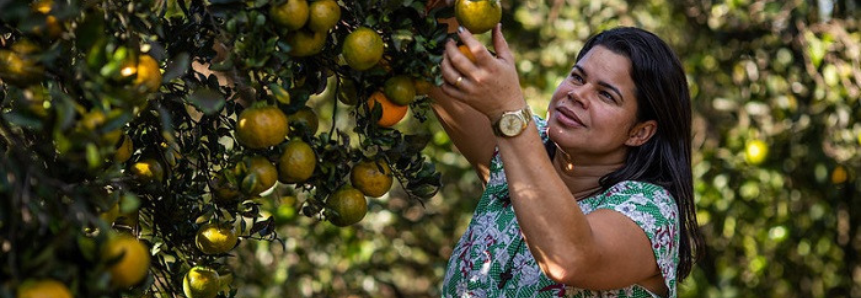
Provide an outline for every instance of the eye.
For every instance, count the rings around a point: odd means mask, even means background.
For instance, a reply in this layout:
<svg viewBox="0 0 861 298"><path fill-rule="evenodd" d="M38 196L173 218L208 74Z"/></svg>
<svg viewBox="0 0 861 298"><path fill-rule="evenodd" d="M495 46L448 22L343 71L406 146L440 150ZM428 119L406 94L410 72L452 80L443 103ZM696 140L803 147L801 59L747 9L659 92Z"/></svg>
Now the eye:
<svg viewBox="0 0 861 298"><path fill-rule="evenodd" d="M579 74L573 73L571 75L572 80L576 83L578 84L582 84L584 81L584 80Z"/></svg>
<svg viewBox="0 0 861 298"><path fill-rule="evenodd" d="M608 92L604 91L601 91L599 92L600 96L601 96L607 100L614 102L615 102L615 98Z"/></svg>

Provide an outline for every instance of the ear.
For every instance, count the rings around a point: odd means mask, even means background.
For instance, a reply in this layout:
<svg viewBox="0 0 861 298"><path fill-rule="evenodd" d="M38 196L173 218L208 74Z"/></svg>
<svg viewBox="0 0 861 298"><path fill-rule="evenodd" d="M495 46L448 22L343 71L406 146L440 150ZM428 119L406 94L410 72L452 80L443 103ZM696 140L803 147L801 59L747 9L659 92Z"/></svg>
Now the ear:
<svg viewBox="0 0 861 298"><path fill-rule="evenodd" d="M638 123L633 126L629 133L629 137L625 143L628 146L636 147L645 144L656 132L658 128L656 120L650 120Z"/></svg>

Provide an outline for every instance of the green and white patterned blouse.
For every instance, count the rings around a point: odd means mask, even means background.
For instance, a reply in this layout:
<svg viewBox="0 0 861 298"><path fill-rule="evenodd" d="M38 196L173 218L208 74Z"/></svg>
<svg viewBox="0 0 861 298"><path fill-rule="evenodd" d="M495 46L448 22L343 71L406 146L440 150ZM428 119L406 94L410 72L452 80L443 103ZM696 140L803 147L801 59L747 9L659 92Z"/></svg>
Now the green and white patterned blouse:
<svg viewBox="0 0 861 298"><path fill-rule="evenodd" d="M513 298L536 297L661 297L638 285L607 291L594 291L575 288L554 282L542 272L522 239L520 229L508 195L508 186L499 154L495 154L491 163L490 176L486 189L482 195L468 228L453 251L448 264L442 290L444 298L486 297L509 297ZM671 298L676 298L676 271L678 263L679 232L678 207L669 192L657 185L635 181L624 181L613 186L605 192L579 201L580 208L586 215L598 209L614 210L628 217L644 230L651 243L657 264L662 273ZM547 142L545 121L535 117L542 141ZM509 266L511 275L500 289L501 275Z"/></svg>

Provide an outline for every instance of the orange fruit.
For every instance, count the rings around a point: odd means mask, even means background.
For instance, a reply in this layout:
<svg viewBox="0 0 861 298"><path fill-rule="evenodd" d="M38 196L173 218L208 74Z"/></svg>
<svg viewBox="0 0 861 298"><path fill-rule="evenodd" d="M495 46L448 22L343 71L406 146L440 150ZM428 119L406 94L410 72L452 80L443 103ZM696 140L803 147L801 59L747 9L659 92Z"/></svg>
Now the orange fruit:
<svg viewBox="0 0 861 298"><path fill-rule="evenodd" d="M274 186L278 176L278 172L275 166L266 158L260 156L246 157L241 165L240 164L241 171L244 175L242 182L242 189L252 195L256 195Z"/></svg>
<svg viewBox="0 0 861 298"><path fill-rule="evenodd" d="M376 65L382 58L384 50L384 44L380 35L373 30L366 27L360 27L348 35L345 39L343 45L342 54L347 64L353 69L361 71L369 69Z"/></svg>
<svg viewBox="0 0 861 298"><path fill-rule="evenodd" d="M270 18L277 23L284 26L290 30L295 30L304 26L309 17L309 6L307 0L288 0L279 5L272 6L270 10Z"/></svg>
<svg viewBox="0 0 861 298"><path fill-rule="evenodd" d="M468 47L465 45L459 45L458 48L462 54L466 56L471 62L476 63L477 61L475 57Z"/></svg>
<svg viewBox="0 0 861 298"><path fill-rule="evenodd" d="M217 174L213 181L213 185L210 186L212 189L215 201L221 204L231 203L240 196L240 193L237 185L233 184L228 180L223 171Z"/></svg>
<svg viewBox="0 0 861 298"><path fill-rule="evenodd" d="M164 168L161 163L156 160L152 158L148 158L135 163L132 165L131 170L132 174L142 183L147 183L155 181L163 181L164 177Z"/></svg>
<svg viewBox="0 0 861 298"><path fill-rule="evenodd" d="M123 163L127 161L131 156L133 152L134 148L133 147L133 143L130 137L126 134L122 134L122 140L117 147L113 158L115 162L119 163Z"/></svg>
<svg viewBox="0 0 861 298"><path fill-rule="evenodd" d="M17 290L17 294L16 298L73 298L72 293L66 285L58 281L51 279L44 279L42 280L29 280L24 282Z"/></svg>
<svg viewBox="0 0 861 298"><path fill-rule="evenodd" d="M299 131L296 131L296 129L300 129L300 127L304 127L304 130L308 132L309 135L315 135L318 129L319 122L318 117L316 113L312 108L305 106L296 111L295 113L288 115L288 124L290 125L289 134L291 136L297 136Z"/></svg>
<svg viewBox="0 0 861 298"><path fill-rule="evenodd" d="M289 32L285 38L288 45L292 48L288 54L294 57L305 57L315 55L321 52L325 45L327 34L323 32L316 32L303 29Z"/></svg>
<svg viewBox="0 0 861 298"><path fill-rule="evenodd" d="M235 247L238 241L238 238L234 228L228 223L209 223L200 227L196 235L195 240L196 245L201 252L211 255L227 253Z"/></svg>
<svg viewBox="0 0 861 298"><path fill-rule="evenodd" d="M410 77L401 75L390 78L384 83L384 94L394 103L398 105L405 106L413 102L416 95L415 85Z"/></svg>
<svg viewBox="0 0 861 298"><path fill-rule="evenodd" d="M434 86L431 82L424 79L415 79L414 82L416 93L418 95L427 95Z"/></svg>
<svg viewBox="0 0 861 298"><path fill-rule="evenodd" d="M376 161L363 161L359 162L352 167L350 177L352 185L366 196L375 197L380 197L389 191L393 183L391 168L385 160L380 159Z"/></svg>
<svg viewBox="0 0 861 298"><path fill-rule="evenodd" d="M315 1L310 4L310 11L309 15L308 26L312 31L317 32L325 33L335 26L340 19L341 15L341 9L335 1L331 0L318 0L320 1Z"/></svg>
<svg viewBox="0 0 861 298"><path fill-rule="evenodd" d="M301 183L308 179L313 175L317 162L315 153L309 144L301 140L297 139L288 142L279 160L278 167L279 180L283 183Z"/></svg>
<svg viewBox="0 0 861 298"><path fill-rule="evenodd" d="M112 224L115 226L123 226L133 228L137 227L139 222L139 210L137 209L123 213L121 210L120 205L121 201L117 201L109 210L99 213L99 217L110 225Z"/></svg>
<svg viewBox="0 0 861 298"><path fill-rule="evenodd" d="M357 223L362 220L367 212L367 202L362 192L349 186L346 186L339 189L328 198L326 202L326 218L333 224L340 227L345 227Z"/></svg>
<svg viewBox="0 0 861 298"><path fill-rule="evenodd" d="M832 172L831 177L831 182L834 184L841 184L847 181L848 179L848 174L846 170L843 166L838 165Z"/></svg>
<svg viewBox="0 0 861 298"><path fill-rule="evenodd" d="M479 34L484 33L492 29L500 22L502 14L502 9L499 0L456 0L455 5L455 17L459 24L474 34Z"/></svg>
<svg viewBox="0 0 861 298"><path fill-rule="evenodd" d="M123 234L109 239L104 245L102 249L102 255L105 259L105 261L112 262L108 269L111 274L111 281L116 287L125 288L138 284L147 276L150 265L150 256L148 248L136 238L129 235Z"/></svg>
<svg viewBox="0 0 861 298"><path fill-rule="evenodd" d="M36 12L42 13L43 14L47 14L51 12L53 7L53 0L38 0L31 4L31 9Z"/></svg>
<svg viewBox="0 0 861 298"><path fill-rule="evenodd" d="M408 110L408 106L403 106L392 103L382 92L377 91L369 97L367 104L372 112L376 103L379 103L382 108L382 113L380 118L377 122L378 125L382 127L390 127L401 121L405 116Z"/></svg>
<svg viewBox="0 0 861 298"><path fill-rule="evenodd" d="M284 141L288 131L287 118L281 110L273 106L265 106L261 107L252 107L244 110L239 116L236 126L235 137L240 144L246 147L254 149L262 149L276 145Z"/></svg>
<svg viewBox="0 0 861 298"><path fill-rule="evenodd" d="M183 292L187 298L214 298L221 287L220 277L217 271L211 268L196 266L189 270L189 272L183 277Z"/></svg>
<svg viewBox="0 0 861 298"><path fill-rule="evenodd" d="M139 57L136 71L137 75L134 82L137 87L144 86L147 92L156 92L160 88L162 80L162 75L157 61L149 55L143 55Z"/></svg>

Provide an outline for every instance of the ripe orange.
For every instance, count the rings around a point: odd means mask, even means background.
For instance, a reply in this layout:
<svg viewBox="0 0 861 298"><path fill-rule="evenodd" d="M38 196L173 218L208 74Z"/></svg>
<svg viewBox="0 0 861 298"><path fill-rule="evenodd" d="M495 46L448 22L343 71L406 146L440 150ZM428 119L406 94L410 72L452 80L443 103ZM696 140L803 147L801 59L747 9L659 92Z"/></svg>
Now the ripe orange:
<svg viewBox="0 0 861 298"><path fill-rule="evenodd" d="M353 186L367 196L374 197L380 197L389 191L393 183L391 168L385 160L380 159L376 161L362 161L355 164L351 170L350 180Z"/></svg>
<svg viewBox="0 0 861 298"><path fill-rule="evenodd" d="M164 177L164 168L161 163L156 160L152 158L148 158L135 163L132 165L131 170L132 174L142 183L147 183L155 181L163 181Z"/></svg>
<svg viewBox="0 0 861 298"><path fill-rule="evenodd" d="M369 97L367 104L372 112L376 103L381 103L382 112L381 116L377 123L380 127L390 127L401 121L405 116L408 110L408 106L401 106L393 103L381 92L377 91Z"/></svg>
<svg viewBox="0 0 861 298"><path fill-rule="evenodd" d="M314 55L320 53L323 49L325 45L327 34L324 32L316 32L303 29L288 32L286 39L287 44L291 47L289 54L295 57L305 57Z"/></svg>
<svg viewBox="0 0 861 298"><path fill-rule="evenodd" d="M262 149L276 145L284 141L288 131L287 118L281 110L273 106L266 106L262 107L252 107L245 110L239 115L236 126L235 137L240 144L246 147L254 149Z"/></svg>
<svg viewBox="0 0 861 298"><path fill-rule="evenodd" d="M831 178L831 182L834 184L841 184L847 181L848 179L848 174L846 170L843 166L839 165L832 171Z"/></svg>
<svg viewBox="0 0 861 298"><path fill-rule="evenodd" d="M147 93L148 92L156 92L160 88L162 80L162 75L157 61L149 55L140 55L136 71L137 75L135 79L135 85L139 87L144 86Z"/></svg>
<svg viewBox="0 0 861 298"><path fill-rule="evenodd" d="M310 4L310 13L308 22L308 26L312 31L317 32L325 33L335 26L340 19L341 15L341 10L336 1L330 0L318 0L320 1L315 1Z"/></svg>
<svg viewBox="0 0 861 298"><path fill-rule="evenodd" d="M127 161L131 156L133 152L134 148L133 147L133 143L131 139L127 134L122 134L122 140L116 148L114 155L114 161L118 163L123 163Z"/></svg>
<svg viewBox="0 0 861 298"><path fill-rule="evenodd" d="M312 148L302 140L296 139L288 142L284 149L284 151L279 160L278 168L279 180L283 183L299 183L303 182L312 176L317 164L316 155Z"/></svg>
<svg viewBox="0 0 861 298"><path fill-rule="evenodd" d="M377 64L383 56L384 46L383 40L379 34L373 30L366 27L360 27L348 35L345 39L343 45L342 54L347 64L354 69L362 71L369 69Z"/></svg>
<svg viewBox="0 0 861 298"><path fill-rule="evenodd" d="M312 108L306 106L301 108L293 114L288 115L288 122L291 127L290 127L288 135L293 136L297 136L302 135L295 129L300 129L300 127L304 127L304 130L308 132L309 135L315 135L318 129L319 121L318 117L316 113Z"/></svg>
<svg viewBox="0 0 861 298"><path fill-rule="evenodd" d="M252 195L256 195L271 188L277 180L278 172L275 166L266 158L259 156L245 158L242 164L239 165L240 171L244 176L241 185L242 190Z"/></svg>
<svg viewBox="0 0 861 298"><path fill-rule="evenodd" d="M279 5L272 6L270 10L270 16L272 20L290 30L295 30L304 26L309 17L309 8L307 0L288 0Z"/></svg>
<svg viewBox="0 0 861 298"><path fill-rule="evenodd" d="M227 253L236 246L238 239L234 228L228 223L222 223L218 224L214 223L209 223L200 227L196 235L195 240L196 245L201 252L211 255Z"/></svg>
<svg viewBox="0 0 861 298"><path fill-rule="evenodd" d="M410 77L401 75L390 78L384 83L384 93L392 102L398 105L405 106L413 102L416 95L415 85Z"/></svg>
<svg viewBox="0 0 861 298"><path fill-rule="evenodd" d="M459 45L458 48L462 54L466 56L471 62L476 63L477 61L475 57L471 51L468 46L464 45Z"/></svg>
<svg viewBox="0 0 861 298"><path fill-rule="evenodd" d="M418 95L427 95L434 86L431 82L424 79L415 79L414 82L416 93Z"/></svg>
<svg viewBox="0 0 861 298"><path fill-rule="evenodd" d="M29 280L24 282L17 290L17 294L16 298L73 298L72 293L66 285L58 281L51 279L44 279L42 280Z"/></svg>
<svg viewBox="0 0 861 298"><path fill-rule="evenodd" d="M138 284L147 276L150 264L150 256L148 248L137 239L129 235L123 234L112 238L105 243L102 249L102 255L105 261L113 263L107 268L111 274L111 281L116 287L125 288Z"/></svg>
<svg viewBox="0 0 861 298"><path fill-rule="evenodd" d="M367 212L367 202L363 194L358 189L346 186L339 189L326 200L326 218L333 224L340 227L344 227L355 224L362 220Z"/></svg>
<svg viewBox="0 0 861 298"><path fill-rule="evenodd" d="M189 270L189 272L183 277L183 292L187 298L213 298L217 295L220 288L220 277L217 271L211 268L196 266Z"/></svg>
<svg viewBox="0 0 861 298"><path fill-rule="evenodd" d="M455 16L459 24L474 34L479 34L484 33L494 28L501 21L502 9L498 0L456 0L455 5Z"/></svg>

